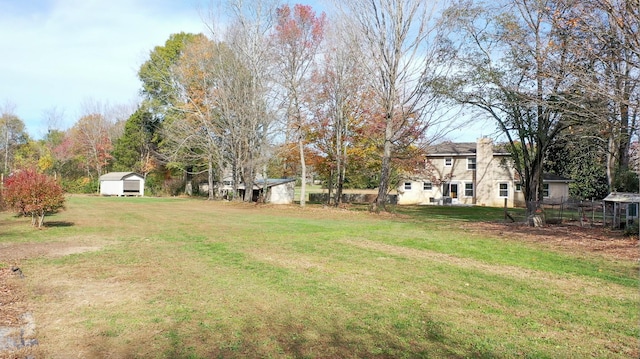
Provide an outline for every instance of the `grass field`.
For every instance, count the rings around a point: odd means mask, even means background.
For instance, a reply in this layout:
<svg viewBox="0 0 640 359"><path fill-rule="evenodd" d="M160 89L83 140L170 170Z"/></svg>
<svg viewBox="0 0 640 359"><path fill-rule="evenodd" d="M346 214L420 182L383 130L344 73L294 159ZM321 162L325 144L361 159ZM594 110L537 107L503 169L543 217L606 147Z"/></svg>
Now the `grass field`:
<svg viewBox="0 0 640 359"><path fill-rule="evenodd" d="M67 210L47 219L49 226L43 230L29 229L28 220L0 212L0 251L15 250L18 255L0 265L18 265L22 268L29 306L36 318L38 341L37 358L529 358L638 358L640 301L637 261L607 259L597 255L575 254L472 230L474 221L501 219L502 210L476 208L402 209L402 215L375 215L365 212L334 209L262 206L184 199L76 197L69 198Z"/></svg>

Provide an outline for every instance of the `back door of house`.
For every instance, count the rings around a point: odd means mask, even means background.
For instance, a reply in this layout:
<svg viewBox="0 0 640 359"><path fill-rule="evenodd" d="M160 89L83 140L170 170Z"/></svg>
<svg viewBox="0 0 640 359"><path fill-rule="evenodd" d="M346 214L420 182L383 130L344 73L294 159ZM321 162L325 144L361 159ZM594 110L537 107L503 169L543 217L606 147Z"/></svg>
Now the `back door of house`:
<svg viewBox="0 0 640 359"><path fill-rule="evenodd" d="M457 199L458 197L458 184L452 183L450 185L450 197L453 199Z"/></svg>

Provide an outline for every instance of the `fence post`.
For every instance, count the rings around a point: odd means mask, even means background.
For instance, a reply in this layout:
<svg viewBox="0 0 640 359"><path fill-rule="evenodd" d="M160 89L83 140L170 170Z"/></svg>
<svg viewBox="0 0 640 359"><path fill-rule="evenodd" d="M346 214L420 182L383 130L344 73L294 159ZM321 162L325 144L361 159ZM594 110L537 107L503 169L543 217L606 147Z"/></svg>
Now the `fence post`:
<svg viewBox="0 0 640 359"><path fill-rule="evenodd" d="M508 214L507 211L507 198L504 198L504 219L506 222Z"/></svg>

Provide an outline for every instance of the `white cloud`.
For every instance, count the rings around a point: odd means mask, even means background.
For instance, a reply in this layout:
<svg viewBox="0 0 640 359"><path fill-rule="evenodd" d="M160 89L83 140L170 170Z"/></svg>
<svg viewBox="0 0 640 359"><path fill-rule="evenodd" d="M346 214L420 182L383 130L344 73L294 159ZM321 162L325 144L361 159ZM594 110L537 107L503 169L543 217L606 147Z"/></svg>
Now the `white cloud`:
<svg viewBox="0 0 640 359"><path fill-rule="evenodd" d="M140 86L135 73L154 46L163 45L170 34L182 31L189 32L201 32L205 30L197 11L196 1L109 0L44 0L13 2L9 0L0 0L0 34L0 47L3 53L0 57L0 102L10 101L16 104L17 115L23 119L32 135L42 135L42 112L55 106L66 111L66 125L70 125L77 120L81 103L88 98L113 104L128 102L135 98Z"/></svg>

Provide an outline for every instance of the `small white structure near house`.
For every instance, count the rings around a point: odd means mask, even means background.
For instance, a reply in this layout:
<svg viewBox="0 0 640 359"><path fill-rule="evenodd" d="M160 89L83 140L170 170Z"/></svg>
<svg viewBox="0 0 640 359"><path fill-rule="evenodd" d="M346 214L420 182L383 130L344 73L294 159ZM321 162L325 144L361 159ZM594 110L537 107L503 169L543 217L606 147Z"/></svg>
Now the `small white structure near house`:
<svg viewBox="0 0 640 359"><path fill-rule="evenodd" d="M639 219L640 194L634 193L612 192L603 200L605 204L612 204L612 211L611 215L613 216L612 228L618 228L632 224ZM605 217L609 214L606 212Z"/></svg>
<svg viewBox="0 0 640 359"><path fill-rule="evenodd" d="M144 177L134 172L110 172L99 177L100 187L100 194L106 196L143 196L145 183Z"/></svg>
<svg viewBox="0 0 640 359"><path fill-rule="evenodd" d="M291 204L294 202L295 192L295 179L268 179L266 180L261 180L257 181L256 186L260 189L267 188L267 192L266 203L277 204ZM255 186L254 188L254 194L256 191Z"/></svg>
<svg viewBox="0 0 640 359"><path fill-rule="evenodd" d="M268 178L270 179L256 179L251 190L251 193L246 195L251 195L251 201L258 202L262 193L266 191L266 198L264 202L274 204L293 204L295 195L295 179L286 178L278 179ZM238 196L243 197L246 191L244 183L239 183L237 187L238 193L233 195L233 179L229 176L224 178L218 190L224 197L229 196ZM200 188L206 191L206 184Z"/></svg>

